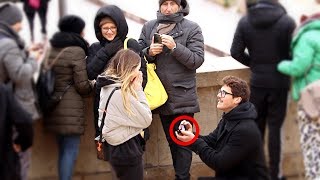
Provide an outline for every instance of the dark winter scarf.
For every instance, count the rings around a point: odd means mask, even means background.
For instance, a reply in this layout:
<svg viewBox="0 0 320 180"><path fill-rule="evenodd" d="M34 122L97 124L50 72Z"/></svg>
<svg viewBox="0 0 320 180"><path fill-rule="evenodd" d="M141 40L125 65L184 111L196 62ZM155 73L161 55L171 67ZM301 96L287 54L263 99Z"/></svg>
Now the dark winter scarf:
<svg viewBox="0 0 320 180"><path fill-rule="evenodd" d="M160 34L167 34L173 30L177 22L178 24L183 18L189 14L189 6L187 2L188 1L181 1L181 4L180 9L177 13L169 15L165 15L160 12L160 11L161 10L157 11L157 21L159 24L157 28L157 32Z"/></svg>
<svg viewBox="0 0 320 180"><path fill-rule="evenodd" d="M177 23L178 23L184 18L183 13L179 12L178 12L174 14L168 15L161 14L159 10L157 13L157 20L159 23L158 27L157 28L157 32L160 34L167 34L173 30L176 24Z"/></svg>
<svg viewBox="0 0 320 180"><path fill-rule="evenodd" d="M88 43L83 37L76 33L68 32L58 32L56 33L55 33L50 41L50 42L53 47L59 48L63 48L71 46L78 46L82 48L85 52L87 56L88 50L89 43L88 45Z"/></svg>

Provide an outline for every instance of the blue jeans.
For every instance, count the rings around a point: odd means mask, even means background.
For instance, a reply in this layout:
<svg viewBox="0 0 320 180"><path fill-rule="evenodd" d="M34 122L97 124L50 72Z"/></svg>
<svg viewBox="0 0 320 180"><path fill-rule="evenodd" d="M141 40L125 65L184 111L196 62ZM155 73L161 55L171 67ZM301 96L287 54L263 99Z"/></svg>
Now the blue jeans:
<svg viewBox="0 0 320 180"><path fill-rule="evenodd" d="M80 135L68 136L57 135L57 141L59 149L58 166L59 180L71 180L72 178L73 170L79 150L80 139Z"/></svg>

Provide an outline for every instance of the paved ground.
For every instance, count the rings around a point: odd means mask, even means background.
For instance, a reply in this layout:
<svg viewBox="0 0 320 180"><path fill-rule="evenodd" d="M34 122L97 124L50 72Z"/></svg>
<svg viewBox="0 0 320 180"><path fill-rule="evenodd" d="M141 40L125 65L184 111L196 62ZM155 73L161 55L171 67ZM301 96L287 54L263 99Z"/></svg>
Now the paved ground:
<svg viewBox="0 0 320 180"><path fill-rule="evenodd" d="M215 4L212 0L188 0L191 8L190 14L186 17L198 23L202 28L205 39L205 43L217 48L228 53L230 47L234 31L238 21L241 16L235 7L227 9ZM93 31L93 19L99 7L86 0L66 0L67 10L68 14L76 14L84 18L87 22L86 35L87 40L91 43L96 41ZM112 4L116 4L124 10L148 20L156 18L156 12L158 8L158 0L137 0L133 1L129 0L102 0L107 3ZM316 5L314 0L281 0L281 1L288 11L297 21L302 13L309 14L320 10L320 5ZM48 33L50 37L57 29L56 25L58 20L58 0L50 1L50 6L48 14ZM136 38L139 36L142 25L128 19L129 28L129 36ZM36 17L36 35L39 40L41 39L38 17ZM22 35L29 40L29 36L26 19L24 22L25 27ZM21 3L17 4L21 7Z"/></svg>
<svg viewBox="0 0 320 180"><path fill-rule="evenodd" d="M225 8L214 3L213 0L188 0L190 7L190 13L187 18L196 22L201 26L206 44L222 51L228 53L231 45L233 36L238 20L242 16L238 11L238 7ZM89 42L90 44L97 41L94 34L93 23L94 17L99 7L88 0L65 0L68 14L76 14L82 17L86 22L85 37ZM115 4L122 8L123 10L136 15L144 19L149 20L156 18L156 12L158 9L158 0L101 0L109 4ZM320 5L316 5L315 0L280 0L287 9L289 14L293 16L297 22L301 14L310 14L320 10ZM238 63L235 62L231 65L227 63L224 63L224 59L218 62L213 54L206 52L205 55L205 63L198 71L206 71L213 68L212 67L224 69L228 68L235 69L243 67ZM53 33L57 31L58 13L58 0L49 2L48 23L48 36L51 37ZM140 24L127 18L127 20L129 27L129 36L137 39L141 33L142 24ZM41 39L40 26L38 17L36 15L35 26L35 30L36 40L40 41ZM26 39L30 39L26 17L24 21L24 29L20 34ZM20 7L22 7L21 3L18 3Z"/></svg>

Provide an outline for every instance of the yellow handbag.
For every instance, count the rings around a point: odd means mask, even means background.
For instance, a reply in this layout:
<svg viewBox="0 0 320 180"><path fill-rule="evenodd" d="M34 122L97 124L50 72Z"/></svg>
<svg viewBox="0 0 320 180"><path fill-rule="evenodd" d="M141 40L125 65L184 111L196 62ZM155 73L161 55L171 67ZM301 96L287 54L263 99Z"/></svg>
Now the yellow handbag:
<svg viewBox="0 0 320 180"><path fill-rule="evenodd" d="M145 95L149 105L150 109L153 110L159 107L165 103L167 101L168 97L164 87L161 82L155 71L156 67L157 66L153 63L148 63L147 61L147 82L146 86L144 90Z"/></svg>
<svg viewBox="0 0 320 180"><path fill-rule="evenodd" d="M148 63L148 62L144 56L144 58L147 64L147 81L146 86L144 90L148 104L151 110L153 110L159 107L165 103L167 101L168 97L164 87L161 82L155 71L156 67L157 66L153 63ZM124 42L124 49L127 49L127 43L130 38L127 37Z"/></svg>

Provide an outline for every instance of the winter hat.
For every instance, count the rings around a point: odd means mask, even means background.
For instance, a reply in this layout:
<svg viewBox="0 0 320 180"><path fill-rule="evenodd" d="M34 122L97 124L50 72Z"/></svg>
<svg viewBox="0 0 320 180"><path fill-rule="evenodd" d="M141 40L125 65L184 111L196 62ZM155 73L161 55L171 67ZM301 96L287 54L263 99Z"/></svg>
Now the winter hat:
<svg viewBox="0 0 320 180"><path fill-rule="evenodd" d="M0 3L0 21L5 23L11 26L19 22L21 22L23 17L22 14L21 10L14 4L12 3Z"/></svg>
<svg viewBox="0 0 320 180"><path fill-rule="evenodd" d="M165 1L169 1L167 0L159 0L159 6L161 6ZM171 0L174 1L180 6L181 4L181 0Z"/></svg>
<svg viewBox="0 0 320 180"><path fill-rule="evenodd" d="M107 23L111 23L115 24L115 23L111 18L107 16L108 17L105 17L100 20L99 27L100 27Z"/></svg>
<svg viewBox="0 0 320 180"><path fill-rule="evenodd" d="M81 17L74 15L67 15L63 17L59 20L58 26L61 32L71 32L79 34L82 32L85 26L85 22Z"/></svg>

